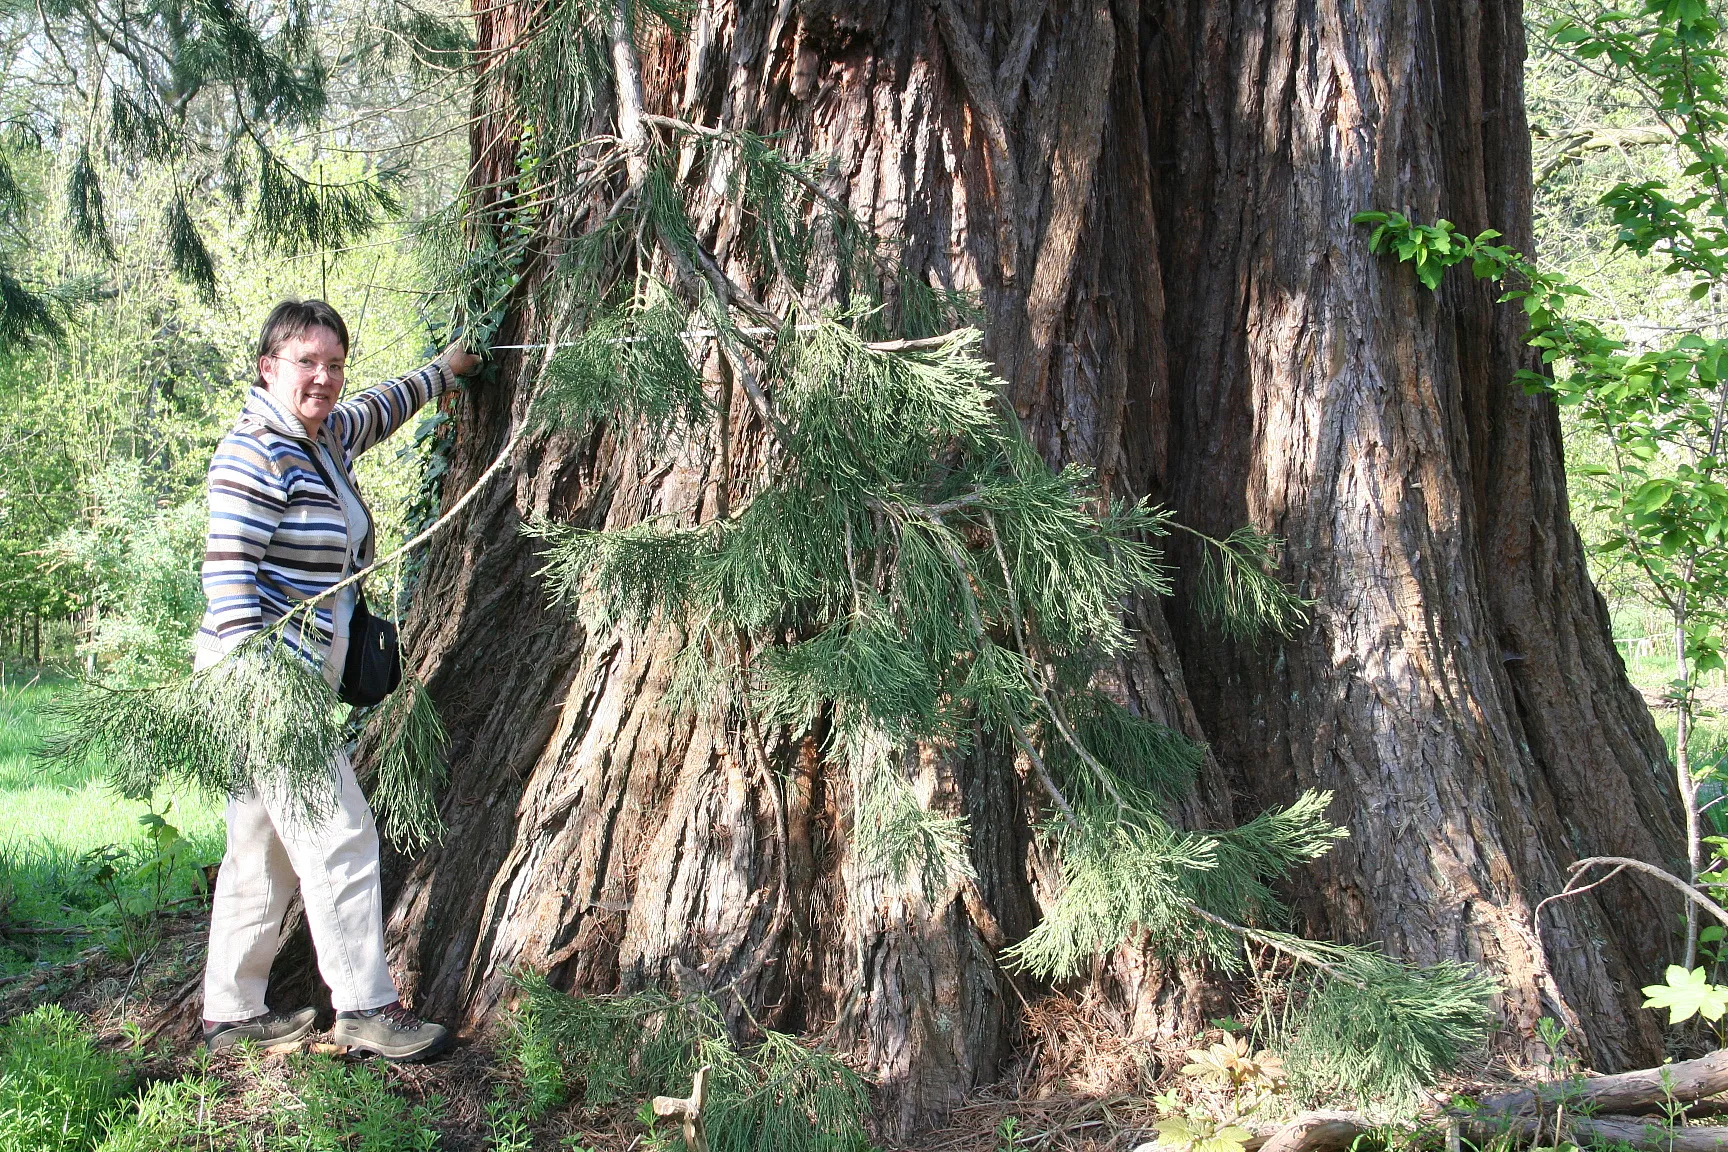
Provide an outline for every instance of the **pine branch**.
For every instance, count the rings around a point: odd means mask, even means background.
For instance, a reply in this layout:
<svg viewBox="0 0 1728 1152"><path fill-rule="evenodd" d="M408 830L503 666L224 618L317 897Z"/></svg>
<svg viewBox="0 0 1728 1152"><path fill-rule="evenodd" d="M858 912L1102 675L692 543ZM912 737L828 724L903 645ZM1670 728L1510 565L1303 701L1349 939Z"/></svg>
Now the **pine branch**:
<svg viewBox="0 0 1728 1152"><path fill-rule="evenodd" d="M404 176L399 170L385 170L372 179L340 184L310 181L297 173L255 135L256 199L252 216L253 233L267 251L288 255L342 247L371 234L385 218L397 216L403 207L395 189Z"/></svg>
<svg viewBox="0 0 1728 1152"><path fill-rule="evenodd" d="M142 798L176 781L225 796L254 787L297 800L312 817L328 812L335 799L330 765L345 738L334 693L304 653L311 650L312 615L318 604L402 557L452 523L509 458L517 439L514 434L488 469L442 517L391 554L332 586L320 600L308 600L249 638L211 667L154 686L124 689L89 680L60 695L53 710L61 728L38 753L44 763L104 763L110 784L123 795ZM440 780L441 728L423 685L410 676L380 708L380 786L395 830L406 844L421 844L435 837L438 825L430 794Z"/></svg>
<svg viewBox="0 0 1728 1152"><path fill-rule="evenodd" d="M148 798L158 789L180 783L225 796L250 788L297 800L311 817L327 813L336 802L330 765L342 742L342 728L335 718L336 698L326 683L295 650L260 632L215 665L157 687L126 688L85 681L57 697L50 711L61 728L40 749L39 760L51 764L103 763L112 788L130 798Z"/></svg>
<svg viewBox="0 0 1728 1152"><path fill-rule="evenodd" d="M375 708L367 724L377 735L372 777L363 783L384 834L404 852L413 855L429 845L441 842L446 829L436 807L436 796L448 779L445 730L425 685L415 676L406 676L396 690Z"/></svg>
<svg viewBox="0 0 1728 1152"><path fill-rule="evenodd" d="M217 275L213 258L192 220L184 194L177 191L166 208L165 223L171 266L176 274L196 288L201 298L207 303L215 301L217 290Z"/></svg>
<svg viewBox="0 0 1728 1152"><path fill-rule="evenodd" d="M80 147L68 177L67 188L68 215L71 222L73 239L88 250L108 261L115 259L115 248L109 232L100 180L87 145Z"/></svg>
<svg viewBox="0 0 1728 1152"><path fill-rule="evenodd" d="M1222 541L1171 519L1171 524L1201 541L1201 566L1195 587L1194 600L1203 617L1233 639L1248 641L1268 632L1290 640L1306 624L1312 601L1304 600L1276 577L1277 553L1283 542L1248 525L1238 528Z"/></svg>
<svg viewBox="0 0 1728 1152"><path fill-rule="evenodd" d="M51 295L27 289L4 263L0 263L0 349L24 343L31 336L40 336L56 342L64 338L63 309L56 307L56 302Z"/></svg>
<svg viewBox="0 0 1728 1152"><path fill-rule="evenodd" d="M646 130L643 120L643 105L641 69L636 50L629 0L614 0L610 32L615 82L619 136L629 156L631 185L640 184L648 171L645 153L647 142Z"/></svg>
<svg viewBox="0 0 1728 1152"><path fill-rule="evenodd" d="M869 1099L862 1080L840 1060L763 1026L739 996L741 1008L763 1039L748 1049L734 1045L713 997L705 994L679 999L654 989L627 996L570 997L551 988L539 974L523 973L513 978L521 997L509 1025L506 1054L514 1060L531 1094L531 1114L541 1113L576 1093L591 1108L628 1098L684 1092L698 1069L708 1069L703 1117L711 1148L718 1152L752 1152L766 1148L794 1152L865 1152L871 1145L863 1123ZM737 991L736 982L719 991Z"/></svg>

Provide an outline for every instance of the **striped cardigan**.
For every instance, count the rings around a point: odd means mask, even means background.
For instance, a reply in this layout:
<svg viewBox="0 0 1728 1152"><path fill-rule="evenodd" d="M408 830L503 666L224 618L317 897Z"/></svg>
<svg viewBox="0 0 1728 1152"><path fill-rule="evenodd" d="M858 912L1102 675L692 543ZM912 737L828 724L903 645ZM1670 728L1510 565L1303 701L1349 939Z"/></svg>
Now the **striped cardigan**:
<svg viewBox="0 0 1728 1152"><path fill-rule="evenodd" d="M332 491L312 461L312 444L298 418L265 390L254 386L235 426L219 443L208 473L209 525L201 578L208 606L195 640L196 667L206 667L287 613L294 605L318 598L355 569L372 561L372 544L365 523L350 523L340 492ZM373 387L339 403L325 420L317 437L336 464L358 504L351 459L389 436L419 408L454 384L454 377L440 360L402 378ZM321 670L334 687L342 670L329 658L336 627L333 603L316 607L309 629L286 628L284 640Z"/></svg>

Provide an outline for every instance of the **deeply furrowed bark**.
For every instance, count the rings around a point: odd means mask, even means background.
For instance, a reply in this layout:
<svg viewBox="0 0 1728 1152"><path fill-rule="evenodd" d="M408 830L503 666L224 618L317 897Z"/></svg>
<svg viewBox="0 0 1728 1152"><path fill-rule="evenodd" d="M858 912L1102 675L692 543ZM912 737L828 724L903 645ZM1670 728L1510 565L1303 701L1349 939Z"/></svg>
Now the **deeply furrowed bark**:
<svg viewBox="0 0 1728 1152"><path fill-rule="evenodd" d="M642 51L647 110L772 134L788 152L832 159L831 189L933 283L979 294L987 347L1029 432L1051 463L1091 463L1116 490L1173 502L1186 522L1220 535L1247 521L1287 537L1285 575L1316 601L1314 622L1290 642L1230 645L1193 618L1183 597L1133 606L1143 643L1107 680L1122 700L1214 747L1184 820L1220 825L1313 786L1333 788L1354 837L1292 889L1311 929L1416 959L1474 958L1503 976L1511 1034L1527 1038L1544 1010L1574 1015L1602 1067L1650 1061L1656 1031L1629 996L1664 956L1672 901L1629 883L1552 909L1553 989L1538 987L1529 912L1580 854L1675 857L1676 835L1660 740L1621 669L1567 516L1556 414L1509 383L1523 357L1514 317L1462 283L1430 298L1401 270L1371 258L1351 212L1394 206L1527 240L1529 164L1519 89L1522 43L1516 3L1409 6L1104 0L846 4L809 0L792 6L704 4L688 44L658 33ZM616 429L528 436L504 477L429 555L406 636L452 734L451 835L417 861L391 861L391 936L406 992L424 1012L479 1028L502 1000L511 968L535 966L577 992L663 984L713 991L725 1011L846 1044L877 1077L883 1130L899 1135L934 1120L1003 1066L1025 980L1001 970L997 951L1031 929L1051 889L1028 827L1040 801L1002 749L921 758L915 775L931 807L969 817L980 888L929 907L914 883L870 873L848 850L845 782L814 743L756 742L722 717L665 705L675 628L591 634L544 598L532 544L515 531L529 514L612 527L665 511L713 516L718 485L740 495L763 444L747 405L734 396L727 477L711 441L658 452ZM451 496L482 470L526 411L539 353L501 353L502 382L463 401ZM1097 977L1146 1033L1193 1024L1198 990L1126 948ZM481 82L474 142L479 183L512 174L510 94ZM718 196L698 202L701 238L741 281L737 209ZM509 44L531 6L504 2L478 18L481 49ZM541 341L550 327L522 293L497 342Z"/></svg>
<svg viewBox="0 0 1728 1152"><path fill-rule="evenodd" d="M1172 614L1197 710L1239 789L1263 803L1314 784L1334 789L1353 838L1319 866L1303 907L1316 931L1378 941L1413 961L1467 956L1504 975L1507 1023L1526 1036L1545 1011L1580 1018L1599 1066L1629 1067L1659 1051L1656 1021L1638 1008L1637 989L1667 955L1674 900L1632 883L1606 890L1599 904L1549 909L1549 959L1565 1005L1540 986L1530 915L1537 900L1563 886L1563 866L1593 844L1617 843L1644 860L1672 859L1680 838L1660 738L1626 681L1566 510L1557 412L1509 383L1512 371L1535 360L1519 343L1520 317L1461 276L1434 297L1405 270L1370 257L1350 214L1389 206L1477 231L1492 226L1529 251L1529 149L1521 108L1522 27L1515 6L1465 5L1434 11L1392 5L1352 14L1291 3L1235 11L1196 3L1164 26L1168 117L1159 133L1176 165L1160 173L1161 220L1175 239L1168 266L1190 269L1189 292L1170 299L1173 414L1169 496L1187 521L1215 532L1247 518L1288 539L1287 574L1315 601L1315 625L1283 650L1222 650L1186 613Z"/></svg>

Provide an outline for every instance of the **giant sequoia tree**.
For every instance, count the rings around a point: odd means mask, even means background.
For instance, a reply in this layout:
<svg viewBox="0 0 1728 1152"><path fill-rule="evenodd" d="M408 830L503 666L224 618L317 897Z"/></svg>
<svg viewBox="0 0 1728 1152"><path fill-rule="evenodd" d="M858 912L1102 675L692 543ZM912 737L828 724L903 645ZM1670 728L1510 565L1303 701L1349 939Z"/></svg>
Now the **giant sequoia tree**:
<svg viewBox="0 0 1728 1152"><path fill-rule="evenodd" d="M859 853L857 792L822 724L771 730L691 684L689 624L650 611L603 622L552 599L541 520L591 529L723 526L785 454L784 397L704 336L695 391L640 404L632 419L548 422L539 396L562 381L566 409L581 390L547 347L592 324L624 273L637 318L611 348L640 347L662 283L686 294L678 325L754 308L760 327L871 301L903 336L970 309L1023 434L1052 468L1090 467L1113 496L1168 506L1181 524L1221 539L1247 524L1282 541L1279 575L1312 605L1290 634L1222 635L1202 609L1216 546L1181 532L1163 542L1175 588L1123 602L1131 641L1090 684L1104 699L1210 747L1179 812L1184 823L1225 829L1319 787L1352 835L1292 888L1310 934L1371 943L1410 961L1472 960L1500 977L1507 1039L1527 1038L1543 1013L1579 1020L1593 1062L1607 1069L1656 1057L1660 1038L1632 992L1666 958L1675 901L1628 882L1546 910L1540 952L1532 911L1584 854L1678 859L1677 807L1661 741L1620 665L1567 512L1557 414L1510 383L1527 359L1516 320L1478 286L1421 294L1409 270L1373 258L1352 213L1390 206L1527 241L1530 186L1518 4L1492 0L1453 6L1083 2L701 4L683 21L564 0L506 0L479 8L470 216L477 277L471 320L504 346L496 379L458 404L450 498L504 450L510 464L427 556L406 636L453 738L443 845L393 868L390 934L417 1005L478 1027L524 965L577 992L656 984L708 990L782 1029L824 1033L855 1051L880 1082L891 1127L914 1128L998 1073L1029 978L1004 958L1047 914L1059 882L1034 826L1052 811L1038 768L1007 734L922 744L907 777L925 814L964 820L967 883L930 886ZM1143 1033L1193 1022L1196 973L1130 940L1091 969ZM682 229L658 266L617 259L645 229ZM709 631L699 642L741 661L742 633ZM711 414L669 437L680 402Z"/></svg>

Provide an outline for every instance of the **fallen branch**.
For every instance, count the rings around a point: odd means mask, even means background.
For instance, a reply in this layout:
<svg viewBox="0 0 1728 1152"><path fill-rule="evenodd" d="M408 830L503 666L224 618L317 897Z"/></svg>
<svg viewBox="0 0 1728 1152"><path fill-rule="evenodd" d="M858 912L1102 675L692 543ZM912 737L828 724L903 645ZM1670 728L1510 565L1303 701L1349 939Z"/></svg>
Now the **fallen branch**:
<svg viewBox="0 0 1728 1152"><path fill-rule="evenodd" d="M1561 1104L1568 1108L1587 1107L1598 1114L1623 1112L1665 1102L1688 1103L1728 1091L1728 1050L1720 1050L1697 1059L1614 1075L1554 1081L1481 1099L1475 1117L1522 1118Z"/></svg>
<svg viewBox="0 0 1728 1152"><path fill-rule="evenodd" d="M54 979L72 976L81 968L107 955L107 948L99 946L87 949L74 960L54 966L33 968L25 972L0 978L0 987L30 981L40 981L44 984Z"/></svg>
<svg viewBox="0 0 1728 1152"><path fill-rule="evenodd" d="M1569 1109L1560 1122L1566 1139L1578 1145L1617 1145L1649 1152L1721 1152L1728 1147L1728 1126L1675 1126L1662 1120L1622 1116L1573 1116ZM1246 1152L1336 1152L1350 1147L1361 1136L1375 1127L1359 1113L1332 1111L1303 1112L1281 1126L1268 1126L1243 1143ZM1499 1116L1490 1118L1480 1113L1462 1125L1463 1133L1480 1146L1508 1134L1519 1140L1554 1140L1555 1135L1553 1118L1532 1116Z"/></svg>
<svg viewBox="0 0 1728 1152"><path fill-rule="evenodd" d="M1708 912L1724 925L1728 925L1728 911L1681 878L1658 867L1634 858L1613 856L1600 856L1581 859L1568 866L1568 873L1574 878L1581 876L1591 868L1599 866L1614 866L1616 870L1629 869L1649 875L1673 887L1694 904ZM1568 894L1575 894L1584 889L1577 889Z"/></svg>
<svg viewBox="0 0 1728 1152"><path fill-rule="evenodd" d="M92 930L86 927L32 927L8 926L0 929L0 936L86 936L91 934Z"/></svg>
<svg viewBox="0 0 1728 1152"><path fill-rule="evenodd" d="M706 1081L712 1066L704 1065L695 1073L691 1095L687 1098L655 1097L652 1102L652 1110L656 1116L679 1121L687 1152L709 1152L703 1113L706 1096Z"/></svg>
<svg viewBox="0 0 1728 1152"><path fill-rule="evenodd" d="M1327 1152L1349 1147L1358 1136L1372 1127L1359 1113L1334 1111L1313 1111L1299 1114L1281 1127L1258 1133L1243 1144L1249 1152Z"/></svg>
<svg viewBox="0 0 1728 1152"><path fill-rule="evenodd" d="M1664 1122L1626 1117L1599 1116L1588 1118L1566 1118L1562 1125L1565 1139L1577 1145L1618 1146L1653 1152L1721 1152L1728 1147L1728 1127L1716 1126L1676 1127ZM1517 1118L1497 1124L1469 1124L1471 1139L1482 1142L1507 1132L1519 1138L1554 1140L1553 1122L1538 1118Z"/></svg>

